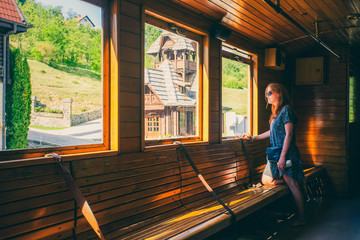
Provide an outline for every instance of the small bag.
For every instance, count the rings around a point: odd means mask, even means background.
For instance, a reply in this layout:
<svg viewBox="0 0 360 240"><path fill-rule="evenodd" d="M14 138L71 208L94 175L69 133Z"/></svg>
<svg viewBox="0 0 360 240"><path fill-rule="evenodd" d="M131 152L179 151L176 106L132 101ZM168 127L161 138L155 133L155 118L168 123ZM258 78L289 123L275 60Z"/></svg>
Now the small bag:
<svg viewBox="0 0 360 240"><path fill-rule="evenodd" d="M269 147L266 149L267 159L267 160L271 162L272 161L277 162L279 159L281 154L282 148L280 147Z"/></svg>
<svg viewBox="0 0 360 240"><path fill-rule="evenodd" d="M282 150L282 148L280 147L269 147L266 149L267 159L271 164L273 169L274 167L275 169L275 163L277 169L277 163L280 157ZM290 160L286 160L285 164L285 168L293 167L292 166L292 161Z"/></svg>

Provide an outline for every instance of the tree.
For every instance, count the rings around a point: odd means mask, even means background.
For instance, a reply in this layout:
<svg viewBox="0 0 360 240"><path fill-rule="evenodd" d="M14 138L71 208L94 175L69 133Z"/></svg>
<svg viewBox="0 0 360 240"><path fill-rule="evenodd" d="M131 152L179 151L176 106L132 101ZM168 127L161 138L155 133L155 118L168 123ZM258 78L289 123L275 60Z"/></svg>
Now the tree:
<svg viewBox="0 0 360 240"><path fill-rule="evenodd" d="M232 60L225 58L221 59L223 60L222 65L223 65L222 72L223 73L222 86L224 87L236 89L243 89L247 87L248 83L248 65Z"/></svg>
<svg viewBox="0 0 360 240"><path fill-rule="evenodd" d="M90 68L97 72L101 72L101 30L92 28L88 26L80 26L74 18L79 15L70 9L68 13L69 17L66 21L60 7L44 6L32 0L27 0L22 7L24 14L28 17L28 21L35 27L29 29L25 34L21 35L12 36L21 48L23 53L30 59L33 59L54 67L58 65L65 65L75 67Z"/></svg>
<svg viewBox="0 0 360 240"><path fill-rule="evenodd" d="M6 93L6 113L5 117L6 125L6 141L7 149L17 149L26 148L28 132L30 123L31 113L31 93L30 70L29 66L25 57L21 54L19 49L10 49L10 77L12 80L12 84L7 86Z"/></svg>
<svg viewBox="0 0 360 240"><path fill-rule="evenodd" d="M161 35L162 31L162 30L156 27L146 24L145 27L145 67L148 68L153 68L153 57L147 54L146 53L146 52L160 35Z"/></svg>

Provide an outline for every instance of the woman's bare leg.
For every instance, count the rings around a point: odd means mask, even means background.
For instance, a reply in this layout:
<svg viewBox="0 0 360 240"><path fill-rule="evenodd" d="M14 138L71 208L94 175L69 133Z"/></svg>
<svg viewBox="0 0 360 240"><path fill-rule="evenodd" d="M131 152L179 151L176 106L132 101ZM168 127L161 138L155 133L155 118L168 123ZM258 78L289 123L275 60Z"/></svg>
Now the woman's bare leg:
<svg viewBox="0 0 360 240"><path fill-rule="evenodd" d="M302 192L300 188L300 186L296 180L284 174L283 177L293 196L296 204L300 222L304 222L306 220L305 216L304 207L304 197Z"/></svg>
<svg viewBox="0 0 360 240"><path fill-rule="evenodd" d="M265 185L279 185L284 183L284 179L283 178L275 179L266 175L263 174L262 177L262 184Z"/></svg>

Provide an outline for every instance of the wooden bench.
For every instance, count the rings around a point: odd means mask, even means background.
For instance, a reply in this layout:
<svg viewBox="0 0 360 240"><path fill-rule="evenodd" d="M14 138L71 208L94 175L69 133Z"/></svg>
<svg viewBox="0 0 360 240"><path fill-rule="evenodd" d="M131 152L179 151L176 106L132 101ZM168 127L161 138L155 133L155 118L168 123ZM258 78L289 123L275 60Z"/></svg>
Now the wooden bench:
<svg viewBox="0 0 360 240"><path fill-rule="evenodd" d="M73 160L69 159L66 162L74 178L94 212L106 239L203 239L232 224L231 215L225 211L201 183L182 153L173 148L165 150L143 153L136 153L105 157L96 157ZM0 179L3 187L0 191L1 206L0 217L0 236L13 239L72 239L75 234L78 239L97 239L96 235L76 207L56 165L50 158L34 165L31 161L18 163L17 161L0 164ZM269 188L265 187L244 189L249 183L249 172L254 183L259 183L264 164L266 143L245 144L249 156L245 155L240 142L187 147L189 153L204 177L219 196L235 212L237 221L290 192L285 185ZM247 161L251 160L251 170ZM310 170L306 175L312 175Z"/></svg>
<svg viewBox="0 0 360 240"><path fill-rule="evenodd" d="M140 217L141 219L123 227L113 222L106 223L101 227L107 239L203 239L232 224L232 217L206 189L196 175L181 150L177 148L176 153L179 170L179 191L176 195L172 195L172 201L161 206L153 205ZM188 147L187 149L203 176L218 195L233 211L236 215L236 221L289 193L288 189L285 185L274 187L261 187L246 189L249 183L249 167L248 160L252 161L252 175L253 183L259 183L264 164L266 141L261 144L246 144L246 149L250 156L245 155L241 143L237 141L228 143ZM90 230L76 235L81 239L88 239L95 235ZM130 215L129 222L134 221ZM99 219L100 223L107 221ZM140 212L143 210L134 209ZM149 204L144 201L144 205Z"/></svg>
<svg viewBox="0 0 360 240"><path fill-rule="evenodd" d="M178 152L180 160L180 164L184 171L182 173L183 181L182 191L176 200L181 204L177 207L156 216L127 226L119 229L108 230L105 226L105 237L111 239L203 239L231 225L233 220L231 216L206 190L202 185L200 181L192 171L184 156ZM198 165L202 171L206 171L206 166L201 166L209 162L209 159L218 160L222 158L227 159L232 153L234 160L238 162L235 166L241 176L236 177L241 181L229 181L229 177L223 181L212 181L209 173L205 177L218 194L221 199L232 209L236 216L236 221L241 219L284 196L290 193L286 185L272 186L252 187L248 189L244 188L249 177L248 163L241 146L239 143L231 143L227 144L189 148L189 151L193 159L200 162ZM264 164L263 160L258 161L254 159L249 159L255 162L252 163L254 170L258 169L261 171L253 171L255 176L254 183L259 182L261 174ZM306 179L310 179L312 174L320 172L317 167L306 171ZM257 148L254 146L248 146L250 151L256 155L261 148ZM216 158L214 154L209 154L211 147L217 153ZM78 236L81 237L88 237L88 232ZM196 194L194 186L188 187L191 185L198 185ZM206 158L206 162L198 160Z"/></svg>

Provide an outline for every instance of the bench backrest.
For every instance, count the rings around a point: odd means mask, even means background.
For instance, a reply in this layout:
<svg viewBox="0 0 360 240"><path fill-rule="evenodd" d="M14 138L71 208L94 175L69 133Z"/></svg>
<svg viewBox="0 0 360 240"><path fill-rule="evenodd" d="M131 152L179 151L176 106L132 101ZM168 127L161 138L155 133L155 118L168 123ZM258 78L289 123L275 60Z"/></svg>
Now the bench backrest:
<svg viewBox="0 0 360 240"><path fill-rule="evenodd" d="M91 158L67 162L68 167L96 216L103 232L118 229L125 232L124 227L130 230L132 225L139 224L146 224L160 218L164 218L188 208L199 206L214 199L199 180L186 159L182 151L174 148L164 150L139 153L125 154L111 157ZM1 226L0 237L12 237L21 236L30 239L45 237L52 239L61 239L72 236L74 225L78 235L84 237L97 236L92 231L79 210L75 210L73 199L62 178L60 171L55 163L31 165L15 167L11 165L2 164L0 171L1 184L0 195L0 202L1 206L0 217ZM246 144L247 157L244 153L240 141L219 144L192 146L187 149L203 176L215 191L221 194L238 189L249 183L249 171L254 182L259 182L264 163L266 143ZM248 163L251 159L251 170Z"/></svg>

